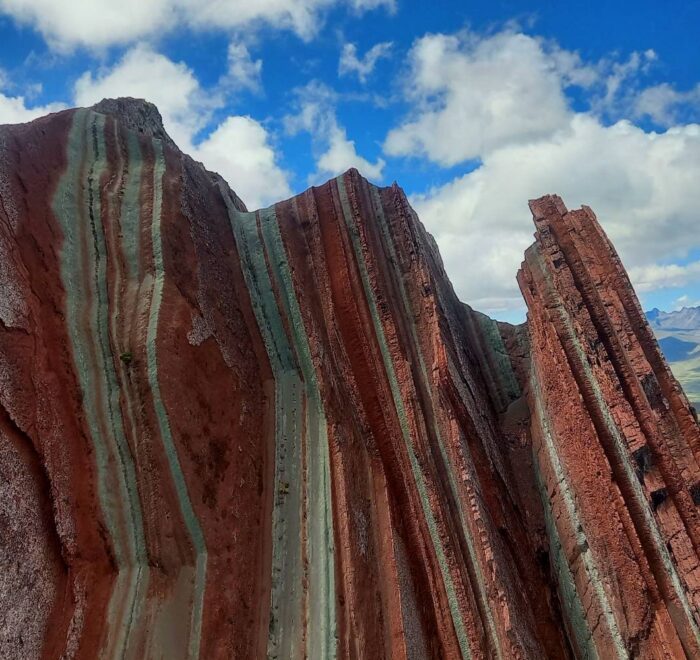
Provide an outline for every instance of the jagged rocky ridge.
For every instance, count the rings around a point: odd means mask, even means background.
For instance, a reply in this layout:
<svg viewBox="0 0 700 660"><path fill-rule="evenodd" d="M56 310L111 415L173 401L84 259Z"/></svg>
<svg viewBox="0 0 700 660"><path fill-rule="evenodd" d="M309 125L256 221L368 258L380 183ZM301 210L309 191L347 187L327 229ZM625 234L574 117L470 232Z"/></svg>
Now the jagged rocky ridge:
<svg viewBox="0 0 700 660"><path fill-rule="evenodd" d="M267 209L250 213L223 180L182 154L167 136L153 105L122 99L56 114L24 125L0 128L0 656L10 658L556 658L697 657L700 652L698 625L698 523L700 434L686 398L667 368L615 251L588 209L568 213L557 196L531 203L538 233L518 277L530 311L527 326L499 324L459 302L444 272L436 247L397 186L377 189L354 171Z"/></svg>

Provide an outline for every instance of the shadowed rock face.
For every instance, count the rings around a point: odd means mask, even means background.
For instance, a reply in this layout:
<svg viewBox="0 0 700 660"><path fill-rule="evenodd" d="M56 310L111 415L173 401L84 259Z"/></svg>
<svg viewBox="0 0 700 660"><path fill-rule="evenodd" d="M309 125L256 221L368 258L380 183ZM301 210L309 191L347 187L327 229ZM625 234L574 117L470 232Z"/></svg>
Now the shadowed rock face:
<svg viewBox="0 0 700 660"><path fill-rule="evenodd" d="M567 213L558 197L532 203L538 234L518 277L530 310L528 326L500 325L457 300L432 241L398 187L376 188L354 171L267 209L250 213L223 180L182 154L168 138L153 105L121 98L0 131L0 656L35 658L528 658L697 656L697 502L700 498L697 424L658 350L620 263L589 210Z"/></svg>

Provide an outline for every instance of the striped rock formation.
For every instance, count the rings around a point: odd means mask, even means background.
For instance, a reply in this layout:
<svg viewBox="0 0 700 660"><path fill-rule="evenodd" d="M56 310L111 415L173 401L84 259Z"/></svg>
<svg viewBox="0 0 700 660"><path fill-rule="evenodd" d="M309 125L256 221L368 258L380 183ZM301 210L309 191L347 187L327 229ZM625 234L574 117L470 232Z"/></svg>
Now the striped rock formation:
<svg viewBox="0 0 700 660"><path fill-rule="evenodd" d="M531 345L530 373L526 376L537 481L544 503L551 554L568 634L579 657L700 658L699 608L700 604L700 515L700 431L688 402L663 358L617 254L589 208L568 212L559 197L549 196L530 203L537 229L536 242L528 251L518 279L529 309L528 322Z"/></svg>
<svg viewBox="0 0 700 660"><path fill-rule="evenodd" d="M698 657L697 567L698 427L659 353L619 261L589 210L567 213L558 197L533 203L538 233L519 278L530 309L528 326L500 324L458 302L437 251L399 187L376 188L354 171L267 209L250 213L225 182L179 151L164 131L156 108L144 102L122 99L56 114L22 126L0 127L0 658L521 658Z"/></svg>

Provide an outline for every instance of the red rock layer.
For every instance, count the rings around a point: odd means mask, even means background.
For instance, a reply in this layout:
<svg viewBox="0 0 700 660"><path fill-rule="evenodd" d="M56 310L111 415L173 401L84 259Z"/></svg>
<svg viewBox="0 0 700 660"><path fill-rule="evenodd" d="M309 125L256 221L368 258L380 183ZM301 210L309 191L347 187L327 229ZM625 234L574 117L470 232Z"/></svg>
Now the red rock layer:
<svg viewBox="0 0 700 660"><path fill-rule="evenodd" d="M613 250L587 211L568 214L555 198L537 204L538 243L529 252L520 280L531 310L529 328L500 324L458 302L435 247L398 186L378 189L353 171L272 207L250 213L221 178L184 156L166 135L153 105L121 99L0 130L0 645L0 656L30 658L478 658L661 657L696 653L697 428L653 341Z"/></svg>
<svg viewBox="0 0 700 660"><path fill-rule="evenodd" d="M224 182L181 154L164 133L152 105L118 100L1 130L0 327L2 518L7 529L2 556L2 655L12 657L367 657L566 657L567 647L545 564L536 562L542 540L531 540L522 510L509 494L514 477L500 447L499 414L520 394L497 325L459 303L447 281L435 248L397 186L379 190L353 172L268 209L249 214Z"/></svg>
<svg viewBox="0 0 700 660"><path fill-rule="evenodd" d="M529 250L518 279L529 308L528 323L531 347L531 369L528 381L528 399L532 415L532 439L537 473L548 522L548 532L569 634L581 656L616 657L697 657L700 652L698 629L698 507L700 490L698 456L700 434L685 397L663 359L618 256L589 208L568 212L559 198L551 195L530 203L537 229L536 242Z"/></svg>
<svg viewBox="0 0 700 660"><path fill-rule="evenodd" d="M176 151L110 115L71 110L22 126L0 128L0 251L0 429L3 457L2 537L2 657L188 657L250 657L263 654L269 589L268 559L270 450L265 432L273 414L266 390L269 368L244 284L224 205L210 175ZM205 590L197 594L197 547L185 518L194 513L208 547ZM210 341L188 341L192 327L206 328ZM182 508L182 474L192 509ZM163 238L159 264L153 245Z"/></svg>

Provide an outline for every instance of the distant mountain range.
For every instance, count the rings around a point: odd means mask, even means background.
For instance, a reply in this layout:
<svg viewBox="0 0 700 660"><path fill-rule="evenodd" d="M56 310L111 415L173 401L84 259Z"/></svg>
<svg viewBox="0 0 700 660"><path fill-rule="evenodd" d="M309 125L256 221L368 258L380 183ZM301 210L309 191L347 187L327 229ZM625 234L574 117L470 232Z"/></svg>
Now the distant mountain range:
<svg viewBox="0 0 700 660"><path fill-rule="evenodd" d="M700 330L700 307L683 307L682 309L670 312L665 312L655 308L650 311L646 312L647 318L654 329L687 331L688 330Z"/></svg>
<svg viewBox="0 0 700 660"><path fill-rule="evenodd" d="M685 307L679 310L670 312L662 311L656 308L646 312L646 316L658 339L659 343L674 374L684 388L690 400L694 402L697 408L700 403L700 307Z"/></svg>

